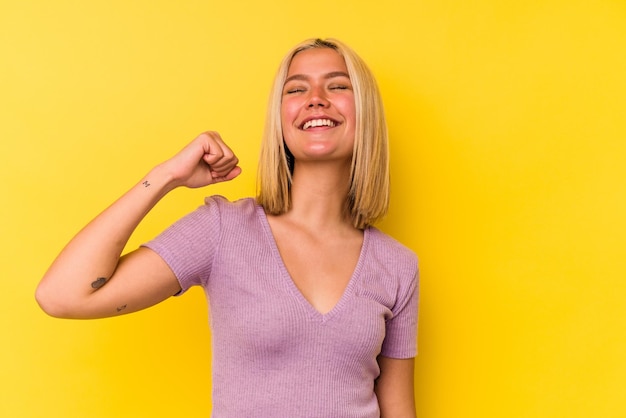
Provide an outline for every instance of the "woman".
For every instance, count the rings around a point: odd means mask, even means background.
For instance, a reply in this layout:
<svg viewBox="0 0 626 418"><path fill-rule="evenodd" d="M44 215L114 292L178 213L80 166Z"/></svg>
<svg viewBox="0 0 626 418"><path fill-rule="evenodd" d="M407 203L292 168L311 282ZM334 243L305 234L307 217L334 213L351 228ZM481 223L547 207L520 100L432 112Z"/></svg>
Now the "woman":
<svg viewBox="0 0 626 418"><path fill-rule="evenodd" d="M412 252L371 225L385 214L388 203L388 159L386 126L375 80L361 59L339 40L307 40L290 51L279 68L271 96L259 168L259 196L231 202L217 195L206 199L206 204L177 222L152 241L121 257L122 250L140 221L163 196L176 187L201 187L235 178L241 173L237 158L216 132L203 133L174 157L151 170L148 175L78 233L56 259L40 283L36 294L39 304L50 315L69 318L94 318L118 315L143 309L196 285L202 285L209 299L213 346L213 414L217 417L415 417L413 382L418 296L417 260Z"/></svg>

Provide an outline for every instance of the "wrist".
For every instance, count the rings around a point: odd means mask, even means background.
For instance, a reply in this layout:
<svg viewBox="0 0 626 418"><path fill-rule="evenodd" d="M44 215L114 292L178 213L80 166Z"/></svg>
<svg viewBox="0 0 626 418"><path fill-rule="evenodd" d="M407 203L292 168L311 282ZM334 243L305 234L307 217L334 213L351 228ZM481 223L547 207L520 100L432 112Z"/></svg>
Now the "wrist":
<svg viewBox="0 0 626 418"><path fill-rule="evenodd" d="M150 170L139 182L139 187L146 189L149 189L156 193L161 197L181 185L177 183L174 175L166 169L163 164L159 164Z"/></svg>

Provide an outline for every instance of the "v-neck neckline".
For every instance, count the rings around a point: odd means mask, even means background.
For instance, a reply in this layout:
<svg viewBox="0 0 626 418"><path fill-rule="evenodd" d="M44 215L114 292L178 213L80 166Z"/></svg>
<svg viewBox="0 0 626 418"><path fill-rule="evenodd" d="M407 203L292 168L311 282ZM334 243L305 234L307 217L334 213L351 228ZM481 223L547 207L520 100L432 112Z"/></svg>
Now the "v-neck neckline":
<svg viewBox="0 0 626 418"><path fill-rule="evenodd" d="M307 299L298 287L288 271L285 263L280 252L274 235L265 212L262 206L257 204L257 214L265 232L266 237L276 263L281 272L281 278L286 284L294 297L298 300L300 304L308 313L311 317L319 320L324 323L329 320L342 310L354 292L355 287L360 275L369 243L370 227L366 227L363 232L364 234L358 259L350 278L339 299L331 309L327 312L323 313L313 306L311 302Z"/></svg>

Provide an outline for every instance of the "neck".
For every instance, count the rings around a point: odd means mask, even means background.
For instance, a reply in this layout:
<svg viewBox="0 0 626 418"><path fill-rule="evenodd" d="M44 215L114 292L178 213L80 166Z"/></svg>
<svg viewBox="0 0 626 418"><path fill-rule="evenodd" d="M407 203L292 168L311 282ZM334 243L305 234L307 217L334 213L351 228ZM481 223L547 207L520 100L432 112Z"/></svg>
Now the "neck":
<svg viewBox="0 0 626 418"><path fill-rule="evenodd" d="M350 182L350 165L336 165L300 164L295 167L292 181L291 194L291 200L292 206L287 215L293 219L320 230L329 229L331 230L341 226L353 226L346 204Z"/></svg>

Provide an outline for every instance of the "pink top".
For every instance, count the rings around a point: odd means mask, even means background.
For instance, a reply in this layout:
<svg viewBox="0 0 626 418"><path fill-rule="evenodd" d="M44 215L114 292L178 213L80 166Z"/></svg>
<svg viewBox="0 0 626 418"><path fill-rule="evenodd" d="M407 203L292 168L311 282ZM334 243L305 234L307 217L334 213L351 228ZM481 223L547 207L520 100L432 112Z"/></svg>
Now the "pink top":
<svg viewBox="0 0 626 418"><path fill-rule="evenodd" d="M322 314L307 301L294 284L283 263L263 209L251 198L230 202L219 195L206 199L206 204L177 222L146 245L160 255L172 269L184 291L194 285L202 285L209 300L213 350L213 416L218 418L343 417L379 417L378 403L373 388L380 369L376 359L379 354L394 358L410 358L416 355L418 295L418 275L417 260L414 253L374 227L365 228L360 258L342 297L330 312Z"/></svg>

